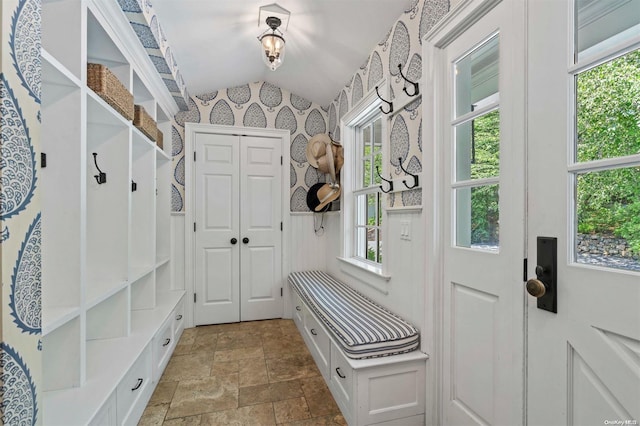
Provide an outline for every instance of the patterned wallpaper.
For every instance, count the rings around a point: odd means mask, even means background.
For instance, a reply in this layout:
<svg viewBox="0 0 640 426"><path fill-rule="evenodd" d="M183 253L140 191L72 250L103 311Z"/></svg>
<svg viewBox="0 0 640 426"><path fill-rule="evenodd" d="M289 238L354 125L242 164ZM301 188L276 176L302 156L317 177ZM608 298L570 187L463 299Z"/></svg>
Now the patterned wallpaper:
<svg viewBox="0 0 640 426"><path fill-rule="evenodd" d="M236 126L267 128L287 129L291 131L290 196L290 210L296 212L309 211L306 202L307 189L318 182L324 181L325 176L314 168L308 166L305 153L307 141L314 135L327 132L327 116L325 111L318 105L267 82L257 82L241 86L203 94L191 98L188 111L178 113L174 119L172 131L172 152L174 164L174 173L172 185L172 211L184 211L185 158L184 147L184 126L186 122L205 123Z"/></svg>
<svg viewBox="0 0 640 426"><path fill-rule="evenodd" d="M449 0L416 0L400 17L389 31L384 39L377 44L366 61L356 72L330 105L328 111L329 130L334 134L336 140L340 140L340 119L368 93L374 89L377 83L386 76L391 84L391 101L394 93L399 93L403 90L404 81L400 75L398 64L402 64L402 72L410 81L419 81L422 77L422 38L449 10ZM388 126L390 130L388 151L391 172L394 178L405 175L397 158L402 158L402 167L412 173L422 173L422 114L421 110L422 100L420 96L393 116ZM422 189L415 189L387 194L389 207L418 206L422 204Z"/></svg>
<svg viewBox="0 0 640 426"><path fill-rule="evenodd" d="M0 3L0 16L2 20L0 75L0 118L1 140L0 169L0 229L2 289L0 360L0 423L10 425L19 424L29 425L41 423L41 403L37 385L41 383L42 370L41 317L41 231L38 165L40 146L40 95L41 91L40 38L40 0L5 0Z"/></svg>
<svg viewBox="0 0 640 426"><path fill-rule="evenodd" d="M449 11L449 0L416 0L399 18L382 41L376 45L366 61L355 73L329 106L324 108L267 83L254 83L221 91L196 96L190 100L189 111L177 113L173 127L174 178L172 188L172 211L184 211L184 122L225 124L229 125L284 128L291 130L291 212L307 212L306 195L310 186L326 178L307 164L305 156L306 143L311 136L321 132L331 132L333 139L340 141L340 119L385 76L391 81L392 94L402 90L404 80L400 76L397 64L402 64L402 72L409 80L416 81L422 78L421 38ZM400 168L399 157L403 159L402 166L411 173L420 173L422 169L422 127L421 96L395 115L389 124L390 133L389 142L390 166L395 178L406 174ZM421 206L421 188L388 194L389 207Z"/></svg>
<svg viewBox="0 0 640 426"><path fill-rule="evenodd" d="M188 110L187 104L189 97L186 87L172 52L150 0L117 0L120 6L141 43L180 110Z"/></svg>

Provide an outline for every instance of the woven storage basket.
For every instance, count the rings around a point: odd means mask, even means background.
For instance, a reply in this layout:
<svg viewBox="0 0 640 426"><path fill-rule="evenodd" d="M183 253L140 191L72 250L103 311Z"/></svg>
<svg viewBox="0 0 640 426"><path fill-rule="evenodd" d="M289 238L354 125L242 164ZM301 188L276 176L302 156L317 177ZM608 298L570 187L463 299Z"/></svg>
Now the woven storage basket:
<svg viewBox="0 0 640 426"><path fill-rule="evenodd" d="M134 112L133 96L110 70L106 66L99 64L87 63L87 85L112 107L128 120L133 120Z"/></svg>
<svg viewBox="0 0 640 426"><path fill-rule="evenodd" d="M163 149L163 134L161 130L159 128L157 132L157 137L156 142L157 146L161 149Z"/></svg>
<svg viewBox="0 0 640 426"><path fill-rule="evenodd" d="M135 105L134 109L134 113L133 124L143 133L153 141L156 141L158 131L156 122L148 115L143 107L139 105Z"/></svg>

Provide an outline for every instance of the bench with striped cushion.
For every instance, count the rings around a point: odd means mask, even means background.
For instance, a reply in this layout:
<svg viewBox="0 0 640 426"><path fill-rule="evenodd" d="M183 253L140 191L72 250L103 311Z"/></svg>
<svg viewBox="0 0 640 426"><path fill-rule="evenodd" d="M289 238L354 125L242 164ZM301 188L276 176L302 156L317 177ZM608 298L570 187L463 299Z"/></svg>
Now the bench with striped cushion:
<svg viewBox="0 0 640 426"><path fill-rule="evenodd" d="M372 358L409 352L419 348L419 333L416 328L398 316L382 307L340 281L321 271L292 272L289 276L289 282L293 288L333 335L336 342L340 344L346 356L355 359Z"/></svg>

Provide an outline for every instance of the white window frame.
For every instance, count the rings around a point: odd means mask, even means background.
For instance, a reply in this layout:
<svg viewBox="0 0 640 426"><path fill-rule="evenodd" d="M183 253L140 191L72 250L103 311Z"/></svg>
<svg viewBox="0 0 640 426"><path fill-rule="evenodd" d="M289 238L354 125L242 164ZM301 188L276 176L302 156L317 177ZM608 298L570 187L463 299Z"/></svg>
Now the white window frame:
<svg viewBox="0 0 640 426"><path fill-rule="evenodd" d="M346 272L350 273L369 285L386 294L386 288L384 284L390 279L387 269L389 255L383 249L382 258L382 263L375 263L356 256L355 237L355 225L356 211L355 198L356 194L373 193L377 189L367 189L354 192L361 168L362 159L358 138L359 127L371 119L383 104L373 88L342 118L341 123L342 144L344 148L345 165L342 170L342 190L343 194L341 214L341 239L343 243L338 259L342 261ZM388 175L388 117L382 113L382 170L380 171L383 176ZM380 227L381 239L384 242L388 240L388 214L384 196L381 203L382 223ZM378 85L378 89L382 98L387 99L389 91L387 81L383 79ZM378 279L374 280L370 279L372 275Z"/></svg>

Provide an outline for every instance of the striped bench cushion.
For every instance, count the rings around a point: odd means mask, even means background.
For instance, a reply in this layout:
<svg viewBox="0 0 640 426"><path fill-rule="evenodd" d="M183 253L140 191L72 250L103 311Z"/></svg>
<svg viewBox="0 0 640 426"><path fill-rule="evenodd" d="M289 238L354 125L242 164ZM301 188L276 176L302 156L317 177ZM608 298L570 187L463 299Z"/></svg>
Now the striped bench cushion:
<svg viewBox="0 0 640 426"><path fill-rule="evenodd" d="M289 276L289 282L293 288L333 334L347 356L354 359L372 358L409 352L419 348L419 333L416 328L401 318L385 309L348 286L321 271L292 272Z"/></svg>

